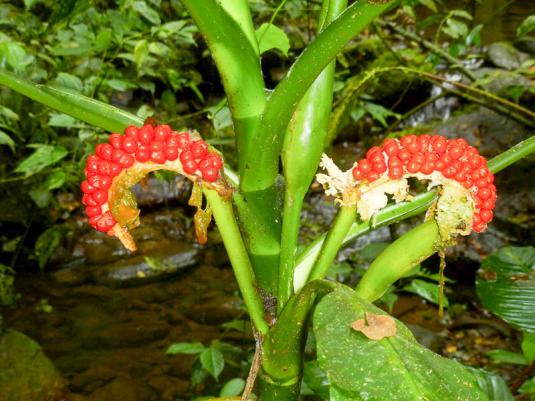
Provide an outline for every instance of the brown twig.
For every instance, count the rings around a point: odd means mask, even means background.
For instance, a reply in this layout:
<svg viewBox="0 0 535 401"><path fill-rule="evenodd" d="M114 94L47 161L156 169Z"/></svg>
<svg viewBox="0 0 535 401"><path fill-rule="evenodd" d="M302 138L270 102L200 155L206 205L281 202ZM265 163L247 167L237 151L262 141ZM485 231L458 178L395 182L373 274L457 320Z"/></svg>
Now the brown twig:
<svg viewBox="0 0 535 401"><path fill-rule="evenodd" d="M520 373L519 377L516 378L511 385L511 390L514 395L518 394L518 391L524 382L530 378L535 372L535 361L530 364L530 365L526 366L522 372Z"/></svg>
<svg viewBox="0 0 535 401"><path fill-rule="evenodd" d="M246 383L244 390L242 394L241 401L249 401L251 393L252 393L258 372L260 368L262 356L262 335L253 327L253 332L255 339L255 351Z"/></svg>

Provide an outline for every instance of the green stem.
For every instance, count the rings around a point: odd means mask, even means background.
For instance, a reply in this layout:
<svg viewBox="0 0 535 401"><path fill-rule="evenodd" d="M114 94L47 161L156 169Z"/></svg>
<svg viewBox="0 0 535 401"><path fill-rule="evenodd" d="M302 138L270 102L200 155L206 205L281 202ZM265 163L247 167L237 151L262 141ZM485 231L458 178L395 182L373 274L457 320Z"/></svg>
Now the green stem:
<svg viewBox="0 0 535 401"><path fill-rule="evenodd" d="M330 63L349 41L363 29L371 21L397 1L389 1L384 4L375 4L365 1L357 1L327 27L303 52L294 64L284 79L279 83L267 102L258 131L261 135L257 135L252 146L255 150L246 156L245 168L241 184L243 189L249 191L259 190L272 186L275 181L278 171L278 161L284 133L300 100L325 67Z"/></svg>
<svg viewBox="0 0 535 401"><path fill-rule="evenodd" d="M293 115L286 134L282 150L282 162L285 181L285 187L279 275L278 308L280 312L287 301L293 293L293 279L302 205L306 194L316 172L324 147L332 105L335 62L331 62L316 79L301 100ZM338 16L347 7L347 0L324 0L318 23L320 32Z"/></svg>
<svg viewBox="0 0 535 401"><path fill-rule="evenodd" d="M370 302L374 302L382 296L392 284L408 272L416 265L429 257L437 251L437 244L440 240L440 235L438 225L434 219L430 219L402 236L387 247L372 263L357 285L356 292L360 297Z"/></svg>
<svg viewBox="0 0 535 401"><path fill-rule="evenodd" d="M264 336L268 331L269 327L264 318L264 311L262 299L257 291L254 273L233 211L232 203L222 198L215 190L205 189L204 193L211 208L220 233L235 273L236 279L252 321L258 331Z"/></svg>
<svg viewBox="0 0 535 401"><path fill-rule="evenodd" d="M319 256L311 271L307 279L309 281L324 278L329 268L335 259L336 255L356 218L356 205L351 206L342 206L335 220L334 224L327 234L325 241L322 246Z"/></svg>
<svg viewBox="0 0 535 401"><path fill-rule="evenodd" d="M255 132L265 105L264 81L260 66L259 53L248 6L246 0L183 0L184 4L206 41L219 72L228 100L234 123L234 128L236 133L238 152L241 160L246 153L250 141ZM240 164L240 171L244 167Z"/></svg>
<svg viewBox="0 0 535 401"><path fill-rule="evenodd" d="M47 106L69 115L75 118L111 132L117 131L122 132L128 125L135 125L139 126L143 125L143 119L123 110L87 97L75 92L62 89L49 87L44 85L40 85L0 68L0 84Z"/></svg>
<svg viewBox="0 0 535 401"><path fill-rule="evenodd" d="M279 313L284 307L284 306L293 293L293 286L294 264L298 242L301 213L304 198L300 196L293 196L286 191L284 203L282 233L278 285L278 302L277 306Z"/></svg>
<svg viewBox="0 0 535 401"><path fill-rule="evenodd" d="M512 147L506 151L495 157L488 162L488 166L490 170L494 173L496 173L524 158L535 151L535 135L532 136L521 142Z"/></svg>

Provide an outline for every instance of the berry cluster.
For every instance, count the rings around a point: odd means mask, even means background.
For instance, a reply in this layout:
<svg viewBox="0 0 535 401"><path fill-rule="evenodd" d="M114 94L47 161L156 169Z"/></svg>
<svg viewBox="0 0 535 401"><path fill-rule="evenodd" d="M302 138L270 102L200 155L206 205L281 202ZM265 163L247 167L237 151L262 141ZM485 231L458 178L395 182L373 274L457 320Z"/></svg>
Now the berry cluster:
<svg viewBox="0 0 535 401"><path fill-rule="evenodd" d="M394 179L400 179L406 176L421 175L427 176L437 172L447 179L454 180L461 184L471 192L476 206L472 228L477 232L484 231L488 222L492 221L495 202L497 197L493 174L488 170L486 159L480 155L477 149L471 146L463 139L448 139L442 136L424 134L426 135L409 135L399 139L386 139L381 146L374 146L367 151L366 157L355 164L352 173L355 180L372 182L384 176Z"/></svg>
<svg viewBox="0 0 535 401"><path fill-rule="evenodd" d="M85 170L86 180L81 183L83 194L82 202L86 207L86 213L92 226L101 232L108 232L115 226L116 222L111 213L107 204L108 198L108 191L112 184L113 179L124 170L133 166L137 163L144 164L152 163L157 164L175 163L179 162L182 170L185 174L201 176L203 180L211 183L217 181L223 163L221 158L218 154L210 152L205 141L192 139L187 132L175 132L167 125L154 126L146 124L140 128L133 126L127 127L123 135L116 133L111 134L107 143L97 145L96 154L88 156Z"/></svg>

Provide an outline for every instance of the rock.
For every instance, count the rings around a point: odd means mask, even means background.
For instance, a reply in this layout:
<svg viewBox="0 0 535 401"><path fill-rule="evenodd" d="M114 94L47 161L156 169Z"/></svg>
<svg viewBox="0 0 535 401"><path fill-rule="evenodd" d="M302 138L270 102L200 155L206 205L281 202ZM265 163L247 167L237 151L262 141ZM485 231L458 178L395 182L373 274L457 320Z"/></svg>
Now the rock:
<svg viewBox="0 0 535 401"><path fill-rule="evenodd" d="M71 381L70 388L74 391L85 394L89 394L108 383L116 377L117 377L117 371L105 366L96 366L90 368L87 370L74 376Z"/></svg>
<svg viewBox="0 0 535 401"><path fill-rule="evenodd" d="M151 378L148 382L149 385L160 393L160 397L159 400L164 401L175 401L188 392L189 388L189 382L185 380L182 380L163 375Z"/></svg>
<svg viewBox="0 0 535 401"><path fill-rule="evenodd" d="M509 88L514 87L522 87L527 89L532 88L534 84L531 80L524 76L516 73L495 68L481 68L472 72L481 83L482 87L486 90L504 97L509 97L511 93L508 93Z"/></svg>
<svg viewBox="0 0 535 401"><path fill-rule="evenodd" d="M138 184L133 187L132 191L136 197L139 206L153 205L160 204L173 200L186 199L191 189L191 184L189 180L182 176L177 176L170 181L162 180L150 177L144 185Z"/></svg>
<svg viewBox="0 0 535 401"><path fill-rule="evenodd" d="M535 37L525 36L524 37L517 39L514 44L516 48L531 55L531 56L535 56Z"/></svg>
<svg viewBox="0 0 535 401"><path fill-rule="evenodd" d="M144 313L140 312L136 314L130 312L129 316L131 320L127 322L119 322L115 324L111 324L100 328L93 336L95 343L107 347L120 347L144 345L166 337L170 329L167 323L156 316L152 313Z"/></svg>
<svg viewBox="0 0 535 401"><path fill-rule="evenodd" d="M199 323L205 324L216 325L233 320L244 313L245 311L243 303L239 298L232 296L221 296L208 300L204 300L196 304L188 305L184 308L183 313L191 319Z"/></svg>
<svg viewBox="0 0 535 401"><path fill-rule="evenodd" d="M90 401L147 401L152 397L153 393L150 388L131 379L123 377L118 377L108 384L92 393L90 397Z"/></svg>
<svg viewBox="0 0 535 401"><path fill-rule="evenodd" d="M465 112L459 112L447 120L438 124L434 130L438 134L443 135L449 138L461 137L467 140L471 145L475 146L479 149L480 153L486 156L494 156L506 150L517 143L529 137L530 131L520 124L486 108L477 106L472 108Z"/></svg>
<svg viewBox="0 0 535 401"><path fill-rule="evenodd" d="M168 240L161 240L158 242L153 242L139 251L143 251L150 249L150 253L140 255L98 267L93 272L93 279L98 283L113 287L138 285L177 274L198 263L200 256L200 251L197 246L190 244Z"/></svg>
<svg viewBox="0 0 535 401"><path fill-rule="evenodd" d="M58 399L64 391L64 381L54 366L44 354L39 345L27 336L15 330L8 330L0 335L0 388L2 401L37 401Z"/></svg>
<svg viewBox="0 0 535 401"><path fill-rule="evenodd" d="M52 278L59 284L67 286L73 286L80 285L86 283L91 276L89 269L83 266L77 266L61 269L56 271L51 274Z"/></svg>
<svg viewBox="0 0 535 401"><path fill-rule="evenodd" d="M498 42L490 45L487 50L487 54L490 60L495 66L509 70L520 68L523 63L531 57L527 54L518 50L510 44L506 42Z"/></svg>

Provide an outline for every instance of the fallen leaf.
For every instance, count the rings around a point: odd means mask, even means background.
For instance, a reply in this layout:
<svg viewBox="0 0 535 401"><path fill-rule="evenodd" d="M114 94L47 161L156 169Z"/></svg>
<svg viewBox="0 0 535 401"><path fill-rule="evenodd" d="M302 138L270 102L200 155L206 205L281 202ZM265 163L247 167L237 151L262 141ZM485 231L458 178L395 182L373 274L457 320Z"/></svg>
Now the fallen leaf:
<svg viewBox="0 0 535 401"><path fill-rule="evenodd" d="M391 317L387 315L378 315L366 312L365 315L365 319L359 319L352 323L351 327L356 331L362 332L367 338L374 340L380 340L386 337L391 337L396 335L397 331L395 320Z"/></svg>

